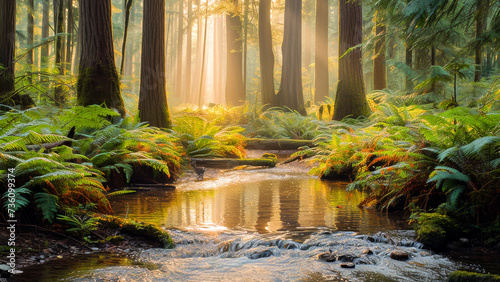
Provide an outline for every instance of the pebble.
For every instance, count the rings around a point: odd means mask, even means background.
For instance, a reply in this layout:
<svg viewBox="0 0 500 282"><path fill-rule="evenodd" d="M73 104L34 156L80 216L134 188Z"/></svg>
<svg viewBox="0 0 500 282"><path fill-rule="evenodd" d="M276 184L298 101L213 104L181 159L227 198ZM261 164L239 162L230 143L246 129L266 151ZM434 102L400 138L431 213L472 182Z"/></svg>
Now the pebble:
<svg viewBox="0 0 500 282"><path fill-rule="evenodd" d="M404 260L408 260L409 258L409 254L407 252L400 250L395 250L390 254L390 258L397 260L403 261Z"/></svg>
<svg viewBox="0 0 500 282"><path fill-rule="evenodd" d="M373 253L373 251L369 249L367 249L362 252L363 254L372 255Z"/></svg>
<svg viewBox="0 0 500 282"><path fill-rule="evenodd" d="M342 263L339 265L343 268L355 268L355 264L353 263Z"/></svg>
<svg viewBox="0 0 500 282"><path fill-rule="evenodd" d="M318 260L320 260L328 262L335 262L336 260L336 256L333 254L329 252L325 252L318 255Z"/></svg>
<svg viewBox="0 0 500 282"><path fill-rule="evenodd" d="M93 251L99 251L99 249L100 248L94 247L89 248Z"/></svg>

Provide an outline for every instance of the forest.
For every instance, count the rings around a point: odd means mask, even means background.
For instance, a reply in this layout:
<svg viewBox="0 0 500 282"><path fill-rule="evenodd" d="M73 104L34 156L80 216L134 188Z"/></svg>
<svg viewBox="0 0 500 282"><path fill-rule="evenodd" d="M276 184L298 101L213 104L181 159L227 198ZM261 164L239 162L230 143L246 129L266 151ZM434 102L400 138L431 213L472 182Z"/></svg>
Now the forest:
<svg viewBox="0 0 500 282"><path fill-rule="evenodd" d="M211 223L229 230L285 235L288 245L306 244L286 237L308 225L316 231L305 242L321 235L323 228L345 232L325 220L353 204L353 213L397 214L415 234L414 241L437 253L467 249L475 253L480 249L493 259L493 267L481 265L486 279L451 266L441 280L464 281L499 278L500 254L500 43L500 2L491 0L317 0L1 0L0 5L0 104L1 260L2 277L15 273L16 265L8 267L7 255L18 253L17 265L28 266L35 263L20 263L27 246L37 241L18 239L23 232L40 232L59 243L69 240L83 248L101 250L139 237L155 246L180 249L188 233L177 234L177 229L191 228L195 223L170 223L169 218L200 211L186 203L174 212L175 201L214 201L229 209L233 202L242 202L235 210L241 215L233 225L229 217L196 219L197 224ZM251 172L266 179L274 174L285 184L304 177L318 181L295 193L323 193L320 223L304 223L303 206L308 197L293 201L281 185L277 193L243 188L240 199L223 189L227 183L252 179ZM159 191L171 204L161 221L132 219L133 204L146 200L145 190ZM267 204L272 206L276 197L279 206L276 217L281 228L274 229L270 215L265 229L259 221ZM357 202L334 203L330 185L339 185L345 195L361 195ZM254 259L278 255L274 250L235 254ZM335 260L358 266L361 255L350 261L334 249ZM256 211L255 227L247 228L247 214ZM368 280L367 276L350 276L339 270L335 272L342 277ZM426 270L418 269L412 277L418 281ZM127 212L117 211L126 202ZM369 233L387 230L380 226ZM316 270L326 280L324 270ZM287 214L296 207L297 214ZM189 279L187 275L173 280Z"/></svg>

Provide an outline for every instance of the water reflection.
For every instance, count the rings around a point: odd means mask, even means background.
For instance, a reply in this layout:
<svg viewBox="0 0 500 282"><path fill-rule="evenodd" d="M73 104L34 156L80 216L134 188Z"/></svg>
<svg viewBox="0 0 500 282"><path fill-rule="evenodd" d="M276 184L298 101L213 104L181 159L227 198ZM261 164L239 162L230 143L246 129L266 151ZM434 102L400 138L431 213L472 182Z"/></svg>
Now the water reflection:
<svg viewBox="0 0 500 282"><path fill-rule="evenodd" d="M405 228L404 222L380 213L363 210L357 207L364 194L358 191L345 191L345 184L334 182L324 182L317 179L299 174L285 173L277 168L269 170L257 170L240 172L236 175L228 174L220 176L219 179L193 183L180 183L176 191L149 190L114 198L112 204L115 214L142 221L153 222L169 228L191 229L208 224L229 228L264 233L272 233L280 231L316 230L320 228L355 231L363 233L372 233L385 230Z"/></svg>

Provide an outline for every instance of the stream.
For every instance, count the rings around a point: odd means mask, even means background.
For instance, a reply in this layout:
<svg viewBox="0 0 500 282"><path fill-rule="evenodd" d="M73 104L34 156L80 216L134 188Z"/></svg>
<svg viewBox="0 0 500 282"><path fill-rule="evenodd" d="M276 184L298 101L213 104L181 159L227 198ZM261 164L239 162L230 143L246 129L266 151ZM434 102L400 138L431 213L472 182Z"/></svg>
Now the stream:
<svg viewBox="0 0 500 282"><path fill-rule="evenodd" d="M415 234L401 217L358 208L357 205L364 196L362 192L345 190L345 183L322 181L306 174L308 168L291 164L268 169L253 169L231 170L214 173L208 172L204 181L194 181L194 175L189 175L176 185L176 191L152 189L113 198L112 205L115 215L158 224L169 231L177 246L173 250L159 249L149 249L130 257L96 254L63 262L42 265L37 277L38 281L217 281L223 280L240 281L444 281L449 273L458 269L460 265L443 256L435 254L413 241ZM391 260L390 255L395 250L406 251L411 259L405 261ZM325 252L334 254L339 258L334 263L318 260L318 255ZM353 261L356 268L342 268L340 264Z"/></svg>

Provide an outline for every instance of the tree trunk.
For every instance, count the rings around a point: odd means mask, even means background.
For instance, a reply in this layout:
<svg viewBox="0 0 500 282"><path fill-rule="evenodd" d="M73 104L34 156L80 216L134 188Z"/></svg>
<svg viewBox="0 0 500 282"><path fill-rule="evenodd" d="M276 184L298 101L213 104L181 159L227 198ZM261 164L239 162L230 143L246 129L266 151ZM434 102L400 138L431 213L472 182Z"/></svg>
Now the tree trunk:
<svg viewBox="0 0 500 282"><path fill-rule="evenodd" d="M308 69L312 62L312 44L314 39L312 29L313 31L313 22L314 4L315 0L305 0L304 3L304 13L303 26L304 30L303 43L304 48L303 67ZM318 20L318 3L316 3L316 20ZM324 14L324 13L328 14L328 10L324 11L320 11ZM316 21L316 27L317 28L318 23ZM316 34L317 34L318 30L316 29ZM318 0L315 1L318 2Z"/></svg>
<svg viewBox="0 0 500 282"><path fill-rule="evenodd" d="M15 54L16 12L16 0L1 0L0 5L0 68L0 93L0 104L12 106L20 104L20 95L13 93L15 87L15 80L14 71L15 65L14 58Z"/></svg>
<svg viewBox="0 0 500 282"><path fill-rule="evenodd" d="M135 26L133 25L135 22L135 10L137 5L132 5L129 11L129 13L128 26L131 27L131 31L127 29L127 43L125 48L129 51L125 54L123 54L123 57L125 61L124 70L123 76L129 78L133 77L133 66L134 62L133 59L135 51L134 46L135 32Z"/></svg>
<svg viewBox="0 0 500 282"><path fill-rule="evenodd" d="M141 84L139 98L139 110L140 120L149 122L150 125L162 128L168 128L171 124L170 115L167 102L165 58L165 0L158 1L144 1L143 12L143 31L141 63Z"/></svg>
<svg viewBox="0 0 500 282"><path fill-rule="evenodd" d="M64 45L63 36L58 35L64 33L64 0L55 0L54 3L54 10L58 9L57 10L57 14L55 15L56 21L56 32L57 36L56 45L56 58L55 64L59 71L59 75L65 75L64 56ZM67 99L67 93L62 85L58 84L54 90L54 98L56 106L63 106Z"/></svg>
<svg viewBox="0 0 500 282"><path fill-rule="evenodd" d="M413 67L413 54L411 46L407 39L405 47L405 62L409 70L411 70ZM413 91L413 84L411 76L408 74L406 74L405 77L406 77L405 82L405 87L407 92L409 93Z"/></svg>
<svg viewBox="0 0 500 282"><path fill-rule="evenodd" d="M130 14L130 8L131 10L133 0L124 0L124 6L125 11L124 22L124 33L122 45L122 56L120 70L120 75L123 76L124 74L124 67L126 55L126 51L127 41L129 22Z"/></svg>
<svg viewBox="0 0 500 282"><path fill-rule="evenodd" d="M191 89L191 80L192 58L192 25L193 21L192 16L193 18L192 11L192 0L188 0L188 22L187 26L186 59L186 84L185 82L186 88L185 93L184 102L188 102L190 101L192 96Z"/></svg>
<svg viewBox="0 0 500 282"><path fill-rule="evenodd" d="M316 27L315 50L315 102L323 102L329 95L329 83L328 60L328 15L329 11L328 6L328 0L317 0L316 5Z"/></svg>
<svg viewBox="0 0 500 282"><path fill-rule="evenodd" d="M247 68L248 48L248 0L243 0L244 12L243 33L243 87L246 94L247 84Z"/></svg>
<svg viewBox="0 0 500 282"><path fill-rule="evenodd" d="M68 17L67 18L67 33L69 34L67 38L66 49L66 53L65 68L70 74L72 70L72 59L74 43L73 26L74 22L73 15L73 0L67 0Z"/></svg>
<svg viewBox="0 0 500 282"><path fill-rule="evenodd" d="M259 0L259 42L261 81L262 105L278 106L277 96L275 95L274 82L274 54L272 48L272 35L270 18L271 0Z"/></svg>
<svg viewBox="0 0 500 282"><path fill-rule="evenodd" d="M476 0L476 40L480 40L486 27L486 23L488 12L488 7L489 5L488 0ZM476 66L474 78L474 82L480 82L482 75L482 59L483 55L482 48L482 42L477 42L475 49L475 62Z"/></svg>
<svg viewBox="0 0 500 282"><path fill-rule="evenodd" d="M111 6L111 0L80 0L79 13L81 40L82 45L77 86L77 104L84 106L95 104L102 105L116 109L124 117L125 111L123 100L121 95L118 75L115 64L112 31Z"/></svg>
<svg viewBox="0 0 500 282"><path fill-rule="evenodd" d="M202 105L202 93L205 92L204 84L205 80L204 76L206 72L206 54L207 50L206 49L207 41L208 21L208 5L206 8L205 22L204 27L203 47L202 54L201 73L200 78L200 85L198 99L198 106L201 107Z"/></svg>
<svg viewBox="0 0 500 282"><path fill-rule="evenodd" d="M176 76L175 93L178 101L182 101L183 97L182 92L182 87L183 65L183 42L184 28L183 24L184 14L184 0L180 0L179 3L178 25L177 52L177 63Z"/></svg>
<svg viewBox="0 0 500 282"><path fill-rule="evenodd" d="M34 28L33 30L34 22L34 0L28 0L28 15L27 19L28 23L27 28L27 44L30 49L27 55L27 61L28 67L31 71L32 72L33 71L34 57L34 52L31 48L34 42ZM28 80L31 85L32 82L32 76L30 73L28 76Z"/></svg>
<svg viewBox="0 0 500 282"><path fill-rule="evenodd" d="M278 97L280 105L295 111L302 115L307 114L304 106L302 85L301 66L302 61L301 58L301 28L302 16L301 12L302 8L302 1L290 0L285 0L285 7L284 30L284 35L282 47L283 60L281 82Z"/></svg>
<svg viewBox="0 0 500 282"><path fill-rule="evenodd" d="M375 34L379 37L375 43L373 64L373 68L374 90L381 90L387 88L386 62L386 55L385 36L386 28L384 24L375 19Z"/></svg>
<svg viewBox="0 0 500 282"><path fill-rule="evenodd" d="M243 83L242 47L241 32L242 25L240 16L235 12L226 15L227 45L227 74L225 95L227 104L231 106L243 105L246 99L246 95ZM238 0L232 0L236 10L238 5Z"/></svg>
<svg viewBox="0 0 500 282"><path fill-rule="evenodd" d="M360 1L339 0L339 56L344 56L339 59L339 78L337 88L337 92L334 107L334 114L333 119L340 120L348 116L352 118L357 118L361 116L368 116L370 112L365 93L361 57L362 57L361 48L356 48L349 53L344 55L348 49L362 43L362 7Z"/></svg>
<svg viewBox="0 0 500 282"><path fill-rule="evenodd" d="M41 33L42 40L46 40L49 36L49 7L50 3L49 0L42 0L43 9L42 24L42 35ZM42 68L46 68L48 67L49 57L49 43L47 43L42 45L41 50L41 64Z"/></svg>

